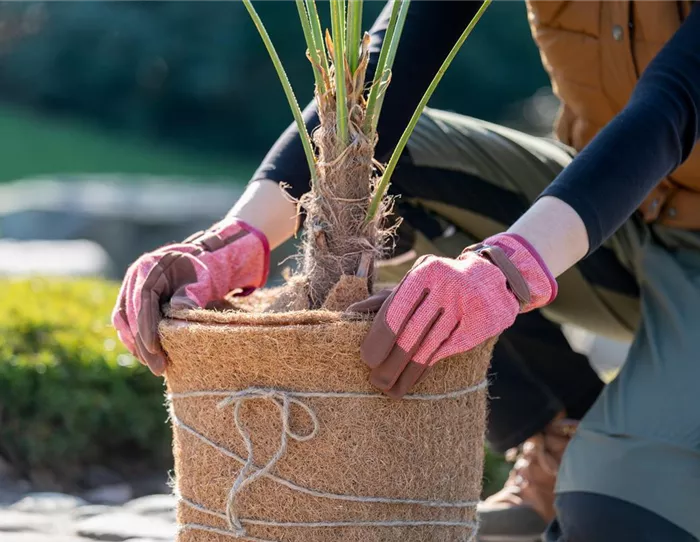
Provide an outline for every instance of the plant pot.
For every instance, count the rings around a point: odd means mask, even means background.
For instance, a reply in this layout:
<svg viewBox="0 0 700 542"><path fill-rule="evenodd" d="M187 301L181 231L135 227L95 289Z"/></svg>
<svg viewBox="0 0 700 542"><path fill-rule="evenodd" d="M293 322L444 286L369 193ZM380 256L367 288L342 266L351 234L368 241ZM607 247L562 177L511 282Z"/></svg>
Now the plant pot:
<svg viewBox="0 0 700 542"><path fill-rule="evenodd" d="M161 324L162 342L170 360L167 381L173 423L176 490L180 499L178 507L179 542L237 540L295 542L446 542L473 540L476 528L476 507L481 489L486 408L486 375L494 340L437 364L410 396L398 401L386 398L368 383L368 370L360 358L360 344L371 323L367 317L321 310L278 313L194 311L175 313Z"/></svg>

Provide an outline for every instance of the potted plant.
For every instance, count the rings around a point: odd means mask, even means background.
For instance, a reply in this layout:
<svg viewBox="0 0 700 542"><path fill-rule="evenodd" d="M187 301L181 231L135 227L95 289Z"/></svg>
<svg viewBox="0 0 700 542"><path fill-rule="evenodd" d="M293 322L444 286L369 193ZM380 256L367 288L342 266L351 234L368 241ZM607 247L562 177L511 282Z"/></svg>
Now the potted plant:
<svg viewBox="0 0 700 542"><path fill-rule="evenodd" d="M234 539L269 542L278 541L438 541L471 540L476 532L476 505L480 496L486 407L486 373L494 340L441 363L408 397L392 401L371 387L359 350L372 319L344 311L351 303L364 299L373 288L375 264L391 234L385 220L392 206L386 191L399 157L421 113L445 71L490 2L486 2L455 45L429 87L386 166L374 160L377 123L410 2L396 0L373 80L366 82L370 36L361 32L362 1L330 0L331 30L323 34L315 0L296 0L313 71L320 126L308 135L298 104L275 49L250 1L243 0L273 60L300 132L310 169L311 191L298 202L306 215L300 270L283 288L258 292L238 304L237 310L220 312L200 310L172 312L160 327L162 342L170 361L166 374L174 433L175 467L180 541Z"/></svg>

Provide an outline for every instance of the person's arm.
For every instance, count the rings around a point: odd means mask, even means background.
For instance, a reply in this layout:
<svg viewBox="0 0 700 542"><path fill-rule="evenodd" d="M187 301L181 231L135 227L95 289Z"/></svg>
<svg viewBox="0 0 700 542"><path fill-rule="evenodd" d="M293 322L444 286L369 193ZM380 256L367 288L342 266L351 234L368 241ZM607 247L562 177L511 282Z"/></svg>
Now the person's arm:
<svg viewBox="0 0 700 542"><path fill-rule="evenodd" d="M700 135L700 8L695 8L673 37L650 63L640 79L626 108L604 128L543 193L543 197L508 231L524 236L536 248L554 275L558 275L597 248L628 219L657 184L680 165L688 157Z"/></svg>
<svg viewBox="0 0 700 542"><path fill-rule="evenodd" d="M278 183L267 180L259 180L251 182L228 214L229 217L241 220L260 230L267 237L271 251L293 236L298 228L298 219L297 206L293 201L283 190Z"/></svg>
<svg viewBox="0 0 700 542"><path fill-rule="evenodd" d="M555 197L543 197L536 202L507 232L519 235L530 242L542 259L553 276L557 277L584 257L587 253L589 244L587 231L583 221L579 215L570 205Z"/></svg>

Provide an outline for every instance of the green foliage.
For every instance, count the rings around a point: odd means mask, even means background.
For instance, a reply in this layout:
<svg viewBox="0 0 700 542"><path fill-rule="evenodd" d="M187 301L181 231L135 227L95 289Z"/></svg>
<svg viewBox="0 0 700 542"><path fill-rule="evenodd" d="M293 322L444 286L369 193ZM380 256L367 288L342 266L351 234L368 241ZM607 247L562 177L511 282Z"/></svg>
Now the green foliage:
<svg viewBox="0 0 700 542"><path fill-rule="evenodd" d="M0 5L0 40L5 43L0 71L0 99L23 104L44 112L85 118L112 130L178 142L190 147L260 158L290 121L288 106L282 96L275 72L270 69L267 54L241 2L89 2L11 2ZM520 2L495 2L469 38L470 44L458 55L431 102L432 107L455 110L489 120L498 120L507 105L528 97L548 82L530 34L524 3ZM308 89L297 97L304 103L312 98L313 78L306 55L302 28L289 22L298 18L295 2L260 2L256 5L295 89ZM364 2L363 27L368 28L385 3ZM321 10L322 28L330 28L329 10L325 1ZM29 30L15 37L16 28Z"/></svg>
<svg viewBox="0 0 700 542"><path fill-rule="evenodd" d="M345 22L343 14L345 4L343 0L330 0L333 49L332 58L335 71L336 122L337 126L336 131L339 142L343 145L348 144L347 109L345 67Z"/></svg>
<svg viewBox="0 0 700 542"><path fill-rule="evenodd" d="M360 46L363 33L362 20L362 16L363 0L348 0L347 7L348 18L346 28L347 33L346 42L347 55L350 73L354 74L358 66L359 58Z"/></svg>
<svg viewBox="0 0 700 542"><path fill-rule="evenodd" d="M303 147L308 163L312 184L316 181L315 157L310 137L306 129L301 110L293 90L278 54L257 12L252 5L251 0L242 0L251 17L261 37L270 56L281 83L301 137Z"/></svg>
<svg viewBox="0 0 700 542"><path fill-rule="evenodd" d="M500 490L505 482L512 465L506 462L504 457L491 451L487 447L485 457L483 483L483 496L487 497Z"/></svg>
<svg viewBox="0 0 700 542"><path fill-rule="evenodd" d="M38 469L46 469L69 478L83 464L97 464L116 467L128 463L168 465L170 432L166 420L163 385L160 379L155 378L124 349L109 321L110 312L118 291L115 285L98 280L2 280L0 303L0 452L26 474Z"/></svg>
<svg viewBox="0 0 700 542"><path fill-rule="evenodd" d="M402 135L393 151L380 180L369 207L367 215L367 220L373 219L389 187L391 177L406 144L419 119L442 78L464 43L493 0L485 0L471 21L467 26L444 61L423 95ZM400 39L402 22L397 27L395 40ZM399 15L400 21L404 6L408 5L409 1L405 0ZM375 116L380 116L381 99ZM390 53L388 65L392 62L394 53Z"/></svg>
<svg viewBox="0 0 700 542"><path fill-rule="evenodd" d="M0 280L0 452L26 474L39 469L48 469L62 477L65 483L75 482L75 475L83 464L100 464L119 469L132 463L149 464L163 467L170 464L170 429L166 422L162 381L155 378L123 348L109 322L109 316L117 291L117 285L94 280L30 280ZM508 467L501 457L487 452L484 477L486 495L497 490L503 482Z"/></svg>

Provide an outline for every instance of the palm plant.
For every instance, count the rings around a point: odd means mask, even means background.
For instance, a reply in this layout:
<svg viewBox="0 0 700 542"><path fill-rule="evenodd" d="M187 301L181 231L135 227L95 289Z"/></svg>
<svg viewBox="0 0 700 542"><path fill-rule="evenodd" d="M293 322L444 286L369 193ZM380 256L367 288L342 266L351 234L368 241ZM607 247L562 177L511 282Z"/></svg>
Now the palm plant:
<svg viewBox="0 0 700 542"><path fill-rule="evenodd" d="M366 277L371 281L374 273L374 263L384 247L390 234L383 224L391 206L387 191L398 160L422 112L451 62L492 0L486 0L453 47L425 93L385 167L374 160L374 149L377 139L377 125L409 6L411 0L394 0L389 22L372 82L366 81L369 58L369 35L362 32L362 0L330 0L331 30L323 33L315 0L295 0L315 80L315 95L321 125L310 135L305 126L300 108L275 48L250 0L243 0L263 40L279 76L299 131L310 172L311 190L299 201L306 214L301 277L311 308L320 307L331 289L344 274Z"/></svg>

